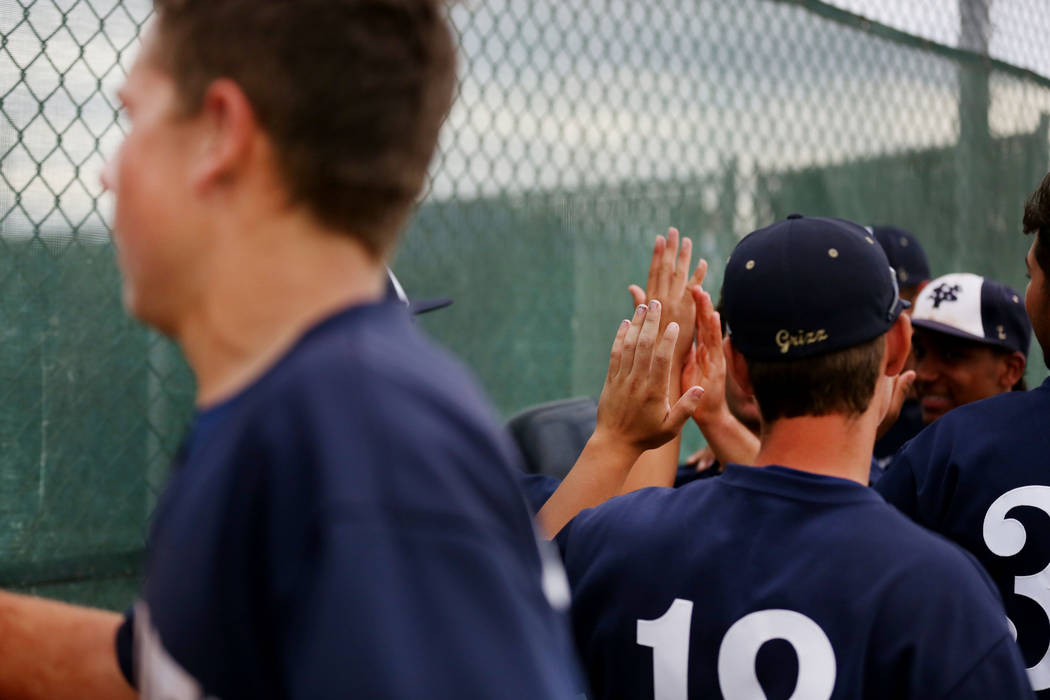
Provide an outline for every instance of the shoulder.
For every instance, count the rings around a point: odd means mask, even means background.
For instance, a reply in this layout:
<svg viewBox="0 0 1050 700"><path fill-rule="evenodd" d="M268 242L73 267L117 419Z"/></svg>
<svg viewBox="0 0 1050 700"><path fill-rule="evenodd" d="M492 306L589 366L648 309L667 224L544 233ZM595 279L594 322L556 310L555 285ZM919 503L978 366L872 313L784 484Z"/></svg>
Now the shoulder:
<svg viewBox="0 0 1050 700"><path fill-rule="evenodd" d="M376 445L401 451L434 447L453 440L464 451L471 445L498 451L503 462L515 457L476 381L461 364L421 335L405 312L388 304L348 309L313 328L246 396L244 412L254 423L293 423L296 436L315 439L333 436L357 442L359 446Z"/></svg>
<svg viewBox="0 0 1050 700"><path fill-rule="evenodd" d="M559 533L557 540L569 569L578 569L600 559L606 566L618 561L628 562L639 556L647 557L655 547L666 546L666 541L689 533L688 524L696 517L695 513L703 510L703 495L718 487L719 479L703 479L678 488L651 487L613 498L598 506L582 511Z"/></svg>
<svg viewBox="0 0 1050 700"><path fill-rule="evenodd" d="M901 448L875 487L888 500L912 515L925 507L928 518L949 502L960 479L968 479L977 485L989 464L1000 463L1005 459L1016 465L1042 464L1041 457L1050 446L1050 431L1046 430L1046 416L1050 414L1050 388L1045 384L1028 392L1011 392L956 408L927 427Z"/></svg>
<svg viewBox="0 0 1050 700"><path fill-rule="evenodd" d="M890 592L887 598L895 605L929 605L930 601L949 603L954 600L959 605L980 604L998 614L1001 603L997 589L986 571L971 554L958 545L939 534L918 525L895 509L888 507L882 517L887 538L892 544L892 557L886 561L886 576L882 579Z"/></svg>
<svg viewBox="0 0 1050 700"><path fill-rule="evenodd" d="M271 371L245 393L234 430L242 435L242 444L262 456L272 489L303 493L302 499L327 504L334 510L365 506L455 519L456 521L527 519L527 511L515 478L519 456L468 372L456 361L426 340L403 311L385 304L350 309L315 326Z"/></svg>
<svg viewBox="0 0 1050 700"><path fill-rule="evenodd" d="M928 426L902 448L902 455L919 449L932 447L963 439L969 442L978 442L984 439L1000 439L1004 433L1014 434L1038 427L1050 406L1050 388L1044 385L1029 391L1009 392L961 406L949 412Z"/></svg>
<svg viewBox="0 0 1050 700"><path fill-rule="evenodd" d="M403 404L421 405L429 409L447 409L449 405L487 417L489 411L473 378L461 364L426 338L402 309L383 304L350 309L323 322L306 333L300 341L264 380L261 394L300 401L319 400L334 393L339 393L341 406L367 407L370 413L383 412L390 405L406 408Z"/></svg>

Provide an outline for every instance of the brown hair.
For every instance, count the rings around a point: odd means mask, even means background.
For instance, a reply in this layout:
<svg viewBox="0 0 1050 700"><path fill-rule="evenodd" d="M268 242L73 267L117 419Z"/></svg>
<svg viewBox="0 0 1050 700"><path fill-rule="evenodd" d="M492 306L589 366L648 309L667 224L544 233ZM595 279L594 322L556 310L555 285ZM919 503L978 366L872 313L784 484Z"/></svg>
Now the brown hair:
<svg viewBox="0 0 1050 700"><path fill-rule="evenodd" d="M1034 251L1036 261L1045 275L1050 275L1050 173L1048 173L1037 188L1028 198L1025 203L1022 224L1024 234L1036 234L1037 240Z"/></svg>
<svg viewBox="0 0 1050 700"><path fill-rule="evenodd" d="M763 422L769 424L780 418L791 418L803 416L820 416L834 414L858 415L866 411L874 394L886 343L884 334L872 340L843 350L815 356L789 360L769 361L746 359L749 375Z"/></svg>
<svg viewBox="0 0 1050 700"><path fill-rule="evenodd" d="M321 223L354 236L378 257L392 246L422 188L441 124L451 104L455 80L455 49L442 0L154 0L158 16L158 61L175 80L183 112L196 113L211 82L224 77L240 85L274 146L281 175L292 200L307 206Z"/></svg>

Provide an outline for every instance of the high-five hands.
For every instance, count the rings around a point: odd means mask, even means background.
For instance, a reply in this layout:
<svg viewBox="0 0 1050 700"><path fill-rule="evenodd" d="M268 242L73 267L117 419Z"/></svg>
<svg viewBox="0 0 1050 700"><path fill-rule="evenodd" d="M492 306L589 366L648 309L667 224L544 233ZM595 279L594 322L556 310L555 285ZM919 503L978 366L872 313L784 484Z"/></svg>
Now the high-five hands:
<svg viewBox="0 0 1050 700"><path fill-rule="evenodd" d="M673 357L679 334L679 325L672 321L661 331L662 304L655 300L636 309L633 319L622 321L613 344L606 380L599 401L596 428L573 468L538 514L539 523L548 537L553 537L570 520L583 509L597 505L618 493L633 465L643 451L662 445L676 436L701 400L703 389L698 386L691 387L679 397L669 397Z"/></svg>
<svg viewBox="0 0 1050 700"><path fill-rule="evenodd" d="M694 419L707 441L708 455L701 455L705 460L705 469L717 461L724 465L730 462L745 464L752 463L759 450L759 439L730 412L726 396L726 365L720 315L714 310L710 295L698 286L692 286L689 290L695 302L697 338L695 350L687 359L682 371L682 386L697 384L704 388L704 394L693 414Z"/></svg>
<svg viewBox="0 0 1050 700"><path fill-rule="evenodd" d="M695 318L697 337L695 352L688 355L682 371L682 385L698 384L704 388L704 396L694 413L694 418L701 427L718 419L728 411L725 394L726 368L720 319L720 315L715 311L709 294L698 287L693 286L689 290L694 301L696 310Z"/></svg>
<svg viewBox="0 0 1050 700"><path fill-rule="evenodd" d="M697 408L704 392L700 386L694 386L671 405L669 393L672 359L680 333L678 322L669 322L661 333L662 304L655 299L647 305L638 305L633 320L622 322L612 348L607 376L598 405L597 425L593 438L630 453L637 453L660 446L677 435L688 418Z"/></svg>
<svg viewBox="0 0 1050 700"><path fill-rule="evenodd" d="M684 363L692 345L695 303L689 287L701 285L707 273L707 262L701 258L691 276L689 270L691 262L692 242L689 237L680 237L678 229L671 227L668 231L667 237L657 236L654 245L646 288L631 284L628 289L636 308L654 299L660 301L663 307L661 332L671 323L677 323L680 329L674 359L679 368ZM677 384L678 377L672 377L672 384Z"/></svg>

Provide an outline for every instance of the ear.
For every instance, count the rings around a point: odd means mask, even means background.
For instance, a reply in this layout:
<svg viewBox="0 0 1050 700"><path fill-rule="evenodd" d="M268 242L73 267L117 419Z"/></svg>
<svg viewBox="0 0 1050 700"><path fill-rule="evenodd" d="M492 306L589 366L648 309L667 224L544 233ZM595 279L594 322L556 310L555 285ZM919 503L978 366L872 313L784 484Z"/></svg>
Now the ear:
<svg viewBox="0 0 1050 700"><path fill-rule="evenodd" d="M911 342L913 330L910 317L902 312L886 335L886 343L885 360L886 364L885 375L890 376L895 376L903 370L908 359L911 349Z"/></svg>
<svg viewBox="0 0 1050 700"><path fill-rule="evenodd" d="M201 131L200 147L193 173L194 185L198 190L203 191L227 181L239 171L251 154L253 142L259 131L254 110L243 91L233 80L219 78L209 85L203 98L199 114L195 117Z"/></svg>
<svg viewBox="0 0 1050 700"><path fill-rule="evenodd" d="M1026 365L1026 357L1021 353L1016 351L1003 357L1003 364L1000 372L999 383L1004 391L1008 391L1023 377Z"/></svg>
<svg viewBox="0 0 1050 700"><path fill-rule="evenodd" d="M726 337L723 342L723 350L726 362L726 369L737 383L745 395L753 395L754 393L746 361L743 355L733 346L730 337Z"/></svg>

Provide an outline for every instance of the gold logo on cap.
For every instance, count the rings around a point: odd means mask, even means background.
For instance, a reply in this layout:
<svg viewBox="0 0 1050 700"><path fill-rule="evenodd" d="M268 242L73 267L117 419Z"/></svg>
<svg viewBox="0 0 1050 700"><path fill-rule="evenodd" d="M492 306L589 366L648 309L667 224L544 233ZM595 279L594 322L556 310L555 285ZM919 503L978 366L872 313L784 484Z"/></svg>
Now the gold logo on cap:
<svg viewBox="0 0 1050 700"><path fill-rule="evenodd" d="M814 331L803 331L801 330L796 333L792 333L786 329L782 329L776 333L775 340L780 349L781 354L787 354L791 347L801 346L813 344L828 340L828 336L825 329L821 329Z"/></svg>
<svg viewBox="0 0 1050 700"><path fill-rule="evenodd" d="M1006 340L1007 336L1002 325L998 325L997 330L998 336L1000 340Z"/></svg>

